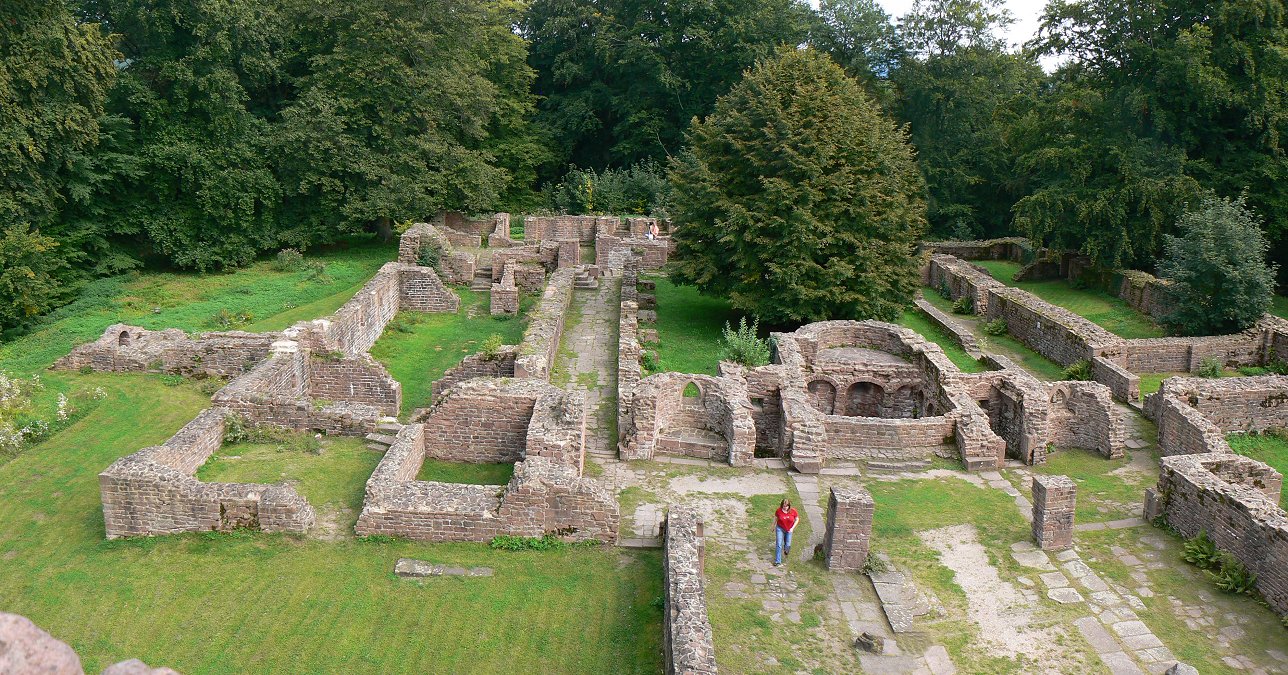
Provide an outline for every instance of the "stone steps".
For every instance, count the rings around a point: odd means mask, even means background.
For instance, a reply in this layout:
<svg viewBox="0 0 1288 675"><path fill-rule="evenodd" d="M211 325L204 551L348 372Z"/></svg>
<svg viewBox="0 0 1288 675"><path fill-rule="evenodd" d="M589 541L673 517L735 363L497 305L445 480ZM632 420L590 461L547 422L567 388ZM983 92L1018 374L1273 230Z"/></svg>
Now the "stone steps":
<svg viewBox="0 0 1288 675"><path fill-rule="evenodd" d="M489 267L481 267L476 269L473 279L471 281L470 290L475 291L490 291L492 283L493 268Z"/></svg>
<svg viewBox="0 0 1288 675"><path fill-rule="evenodd" d="M904 461L884 460L870 460L866 462L866 466L869 471L880 473L898 473L910 471L917 471L926 469L931 466L930 460L908 460Z"/></svg>
<svg viewBox="0 0 1288 675"><path fill-rule="evenodd" d="M395 436L377 432L367 434L364 439L368 441L366 445L367 449L378 452L385 452L396 440Z"/></svg>

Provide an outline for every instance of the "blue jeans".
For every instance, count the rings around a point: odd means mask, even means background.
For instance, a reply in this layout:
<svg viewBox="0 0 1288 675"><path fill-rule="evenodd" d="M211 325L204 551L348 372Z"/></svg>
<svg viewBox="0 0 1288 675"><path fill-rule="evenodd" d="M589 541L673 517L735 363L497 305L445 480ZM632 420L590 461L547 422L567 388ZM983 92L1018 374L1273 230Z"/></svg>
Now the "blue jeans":
<svg viewBox="0 0 1288 675"><path fill-rule="evenodd" d="M785 549L790 549L792 536L791 531L785 530L779 526L775 526L776 538L775 564L780 564L782 561L782 556Z"/></svg>

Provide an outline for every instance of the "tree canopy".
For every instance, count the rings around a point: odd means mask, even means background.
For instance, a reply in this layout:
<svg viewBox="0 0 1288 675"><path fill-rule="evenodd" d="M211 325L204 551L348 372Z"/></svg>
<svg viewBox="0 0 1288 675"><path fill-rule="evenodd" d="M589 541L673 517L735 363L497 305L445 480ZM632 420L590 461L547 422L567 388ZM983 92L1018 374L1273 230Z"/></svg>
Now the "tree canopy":
<svg viewBox="0 0 1288 675"><path fill-rule="evenodd" d="M906 136L841 68L817 50L785 48L773 57L760 62L727 94L719 98L711 115L692 124L688 137L689 152L672 161L677 259L672 278L710 293L727 296L735 306L775 324L842 317L893 320L912 297L919 279L911 253L924 228L923 186Z"/></svg>

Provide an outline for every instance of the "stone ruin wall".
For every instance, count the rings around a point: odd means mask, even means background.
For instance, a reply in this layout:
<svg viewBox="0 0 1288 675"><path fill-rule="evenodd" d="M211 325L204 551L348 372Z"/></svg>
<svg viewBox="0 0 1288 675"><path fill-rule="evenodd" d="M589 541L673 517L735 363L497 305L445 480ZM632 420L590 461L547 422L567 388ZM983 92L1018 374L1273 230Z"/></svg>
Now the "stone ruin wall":
<svg viewBox="0 0 1288 675"><path fill-rule="evenodd" d="M970 357L977 359L983 358L984 352L980 347L977 339L971 331L959 322L924 299L919 297L914 300L914 304L919 309L954 342L963 348Z"/></svg>
<svg viewBox="0 0 1288 675"><path fill-rule="evenodd" d="M416 223L400 236L398 262L409 265L418 265L421 252L424 247L431 247L439 251L440 259L438 271L446 283L454 285L468 285L473 279L476 266L476 257L468 252L457 251L448 237L438 228L428 223Z"/></svg>
<svg viewBox="0 0 1288 675"><path fill-rule="evenodd" d="M1027 239L1020 237L1010 237L987 240L922 242L920 250L927 253L948 255L964 260L1008 260L1022 263L1033 257L1035 252Z"/></svg>
<svg viewBox="0 0 1288 675"><path fill-rule="evenodd" d="M76 346L68 355L57 360L52 368L62 370L75 370L87 367L99 372L140 372L153 371L190 376L234 377L245 372L268 356L272 342L279 338L280 333L252 333L237 331L203 333L194 338L178 328L155 331L119 323L108 327L97 341Z"/></svg>
<svg viewBox="0 0 1288 675"><path fill-rule="evenodd" d="M514 264L508 264L503 267L500 280L492 284L490 290L490 314L494 316L513 316L519 313L519 290L516 284Z"/></svg>
<svg viewBox="0 0 1288 675"><path fill-rule="evenodd" d="M656 454L683 455L728 463L733 466L748 465L754 456L755 430L745 386L739 380L703 375L680 373L659 373L642 379L634 390L629 415L618 422L625 431L618 453L623 460L650 459ZM685 397L684 392L690 383L700 391L698 397ZM700 444L684 442L691 437L704 438L708 441Z"/></svg>
<svg viewBox="0 0 1288 675"><path fill-rule="evenodd" d="M671 507L664 526L664 670L669 675L701 675L717 673L713 636L705 599L703 522L693 507L677 505Z"/></svg>
<svg viewBox="0 0 1288 675"><path fill-rule="evenodd" d="M1158 426L1158 443L1163 456L1184 454L1231 453L1224 434L1235 432L1258 432L1276 428L1288 428L1288 376L1258 376L1220 379L1186 378L1168 378L1159 390L1145 399L1145 412Z"/></svg>
<svg viewBox="0 0 1288 675"><path fill-rule="evenodd" d="M459 383L447 391L429 410L424 422L431 430L424 440L426 457L439 460L475 463L513 463L523 458L528 441L527 434L537 396L535 387L518 387L514 384L528 384L533 381L497 380L477 378Z"/></svg>
<svg viewBox="0 0 1288 675"><path fill-rule="evenodd" d="M838 486L830 489L823 545L823 558L826 568L833 571L861 571L865 568L869 553L875 504L870 494L864 488L857 486Z"/></svg>
<svg viewBox="0 0 1288 675"><path fill-rule="evenodd" d="M599 216L526 216L523 218L525 242L559 241L575 241L586 244L594 243L598 222L603 221L603 227L616 229L619 219L615 217Z"/></svg>
<svg viewBox="0 0 1288 675"><path fill-rule="evenodd" d="M1032 502L1032 530L1034 539L1041 550L1059 550L1073 546L1074 521L1076 502L1076 484L1066 476L1039 475L1032 476L1031 486Z"/></svg>
<svg viewBox="0 0 1288 675"><path fill-rule="evenodd" d="M107 539L129 536L170 534L182 532L227 531L244 527L270 532L304 533L314 524L314 508L288 484L202 483L194 478L197 470L222 444L228 411L210 408L190 422L163 445L146 448L115 462L99 475L99 479Z"/></svg>
<svg viewBox="0 0 1288 675"><path fill-rule="evenodd" d="M576 270L572 268L562 268L552 274L541 299L529 316L529 323L520 346L515 366L515 377L548 380L557 354L571 300Z"/></svg>
<svg viewBox="0 0 1288 675"><path fill-rule="evenodd" d="M431 402L436 400L456 383L475 378L514 378L515 363L518 353L518 347L513 345L502 345L495 358L489 359L484 353L476 353L465 357L455 366L447 370L444 375L431 383Z"/></svg>
<svg viewBox="0 0 1288 675"><path fill-rule="evenodd" d="M619 322L619 333L617 367L617 417L619 421L629 419L635 390L642 378L642 346L639 340L638 321L638 308L635 300L624 300L620 303ZM627 429L619 424L619 443L625 439ZM627 288L627 279L623 278L623 289ZM627 295L624 291L623 298Z"/></svg>
<svg viewBox="0 0 1288 675"><path fill-rule="evenodd" d="M1271 608L1279 614L1288 614L1288 514L1278 506L1283 477L1264 463L1234 454L1192 454L1161 458L1161 472L1157 486L1148 491L1146 499L1146 517L1151 519L1162 515L1170 526L1188 538L1205 531L1218 548L1230 552L1257 576L1256 587Z"/></svg>

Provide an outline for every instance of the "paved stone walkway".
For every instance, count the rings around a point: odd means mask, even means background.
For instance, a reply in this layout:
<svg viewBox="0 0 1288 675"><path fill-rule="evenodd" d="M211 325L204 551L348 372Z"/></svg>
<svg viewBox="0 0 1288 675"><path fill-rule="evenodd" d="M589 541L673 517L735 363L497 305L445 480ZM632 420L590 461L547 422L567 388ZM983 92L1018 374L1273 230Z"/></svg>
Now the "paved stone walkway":
<svg viewBox="0 0 1288 675"><path fill-rule="evenodd" d="M554 369L568 377L566 389L585 393L587 407L587 425L586 452L600 461L616 460L617 452L616 427L617 361L620 303L620 277L602 277L596 289L576 289L560 351Z"/></svg>

